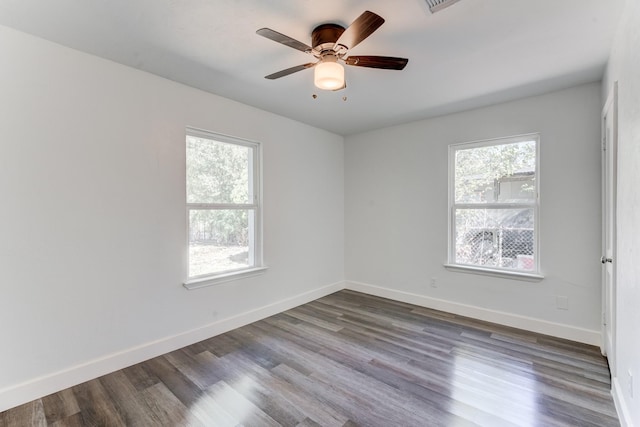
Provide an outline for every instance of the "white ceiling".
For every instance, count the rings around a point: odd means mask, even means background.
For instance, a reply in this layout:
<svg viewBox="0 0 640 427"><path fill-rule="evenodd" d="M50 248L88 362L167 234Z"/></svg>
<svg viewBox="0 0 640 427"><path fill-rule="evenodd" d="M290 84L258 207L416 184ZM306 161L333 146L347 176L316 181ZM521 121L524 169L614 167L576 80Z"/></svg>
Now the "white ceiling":
<svg viewBox="0 0 640 427"><path fill-rule="evenodd" d="M531 95L601 79L624 0L463 0L435 14L429 13L425 0L26 0L0 0L0 23L46 39L344 135ZM332 22L347 26L366 9L381 15L386 21L377 31L350 52L355 55L405 56L410 61L403 72L346 66L347 89L339 92L324 92L313 87L313 70L307 70L273 81L264 79L265 75L313 60L308 55L256 35L257 28L268 27L310 45L310 32L319 24Z"/></svg>

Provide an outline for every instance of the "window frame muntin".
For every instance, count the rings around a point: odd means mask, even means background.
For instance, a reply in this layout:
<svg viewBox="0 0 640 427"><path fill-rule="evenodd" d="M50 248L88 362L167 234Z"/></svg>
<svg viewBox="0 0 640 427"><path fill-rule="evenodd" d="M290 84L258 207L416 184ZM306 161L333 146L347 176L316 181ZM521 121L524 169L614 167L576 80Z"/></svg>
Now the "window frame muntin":
<svg viewBox="0 0 640 427"><path fill-rule="evenodd" d="M263 262L262 195L262 151L260 142L197 128L188 126L185 130L185 179L184 183L185 195L186 253L186 279L183 286L188 289L195 289L227 282L257 275L265 271L266 267ZM250 169L253 198L253 203L187 203L187 161L186 156L187 144L186 140L188 136L251 148L252 152ZM189 276L190 260L189 240L190 232L190 210L229 210L254 210L253 251L253 264L246 267L193 276Z"/></svg>
<svg viewBox="0 0 640 427"><path fill-rule="evenodd" d="M530 133L517 135L449 144L448 149L448 244L446 268L456 271L485 274L495 276L510 276L528 279L538 280L543 278L541 267L540 234L540 168L541 136L539 132ZM455 152L462 149L468 149L530 141L535 140L535 201L518 203L455 203ZM533 244L534 260L534 271L511 269L500 267L487 267L471 264L464 264L455 262L455 236L456 232L455 223L455 216L456 210L461 208L472 209L501 209L534 208L534 240Z"/></svg>

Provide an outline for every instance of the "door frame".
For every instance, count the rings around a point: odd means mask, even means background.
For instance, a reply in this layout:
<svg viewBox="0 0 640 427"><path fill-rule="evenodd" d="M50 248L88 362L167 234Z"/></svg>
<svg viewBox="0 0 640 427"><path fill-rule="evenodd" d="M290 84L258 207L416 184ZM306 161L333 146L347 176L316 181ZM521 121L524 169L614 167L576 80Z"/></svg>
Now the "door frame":
<svg viewBox="0 0 640 427"><path fill-rule="evenodd" d="M602 263L602 342L601 350L603 355L607 356L612 377L616 377L615 361L616 339L616 240L617 173L618 155L617 149L618 141L618 82L615 81L602 111L601 121L602 143L601 157L602 165L601 173L602 195L602 251L603 259L611 258L614 262ZM611 130L610 140L607 139L607 117L609 118ZM611 269L610 276L611 282L607 288L607 268L609 264ZM606 243L610 241L609 253ZM611 195L607 194L611 189ZM611 163L607 163L609 159Z"/></svg>

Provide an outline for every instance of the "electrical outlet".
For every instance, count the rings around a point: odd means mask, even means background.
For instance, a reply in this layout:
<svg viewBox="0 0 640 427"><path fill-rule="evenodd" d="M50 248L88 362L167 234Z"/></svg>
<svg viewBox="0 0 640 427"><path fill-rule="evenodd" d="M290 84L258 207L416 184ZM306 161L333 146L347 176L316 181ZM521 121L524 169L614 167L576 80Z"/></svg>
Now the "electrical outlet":
<svg viewBox="0 0 640 427"><path fill-rule="evenodd" d="M629 395L632 399L633 397L633 375L631 370L628 370L628 387Z"/></svg>
<svg viewBox="0 0 640 427"><path fill-rule="evenodd" d="M437 278L436 277L432 277L430 280L430 286L433 288L437 288L438 286L437 282Z"/></svg>
<svg viewBox="0 0 640 427"><path fill-rule="evenodd" d="M568 310L569 308L568 301L568 297L566 296L556 296L556 301L557 309L562 310Z"/></svg>

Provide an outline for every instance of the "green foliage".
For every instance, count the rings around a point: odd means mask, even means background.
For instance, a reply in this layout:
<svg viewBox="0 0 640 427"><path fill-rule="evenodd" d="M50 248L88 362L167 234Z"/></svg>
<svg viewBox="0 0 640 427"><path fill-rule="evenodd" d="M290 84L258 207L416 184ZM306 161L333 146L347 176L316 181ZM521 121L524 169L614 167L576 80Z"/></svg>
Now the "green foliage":
<svg viewBox="0 0 640 427"><path fill-rule="evenodd" d="M253 194L250 194L249 169L252 148L206 139L187 136L187 203L216 204L245 204L252 203ZM248 238L248 219L249 211L245 209L199 209L190 211L190 240L203 241L220 245L246 245Z"/></svg>
<svg viewBox="0 0 640 427"><path fill-rule="evenodd" d="M245 209L240 210L236 209L202 209L202 210L190 210L190 240L224 246L247 246L248 242L248 216L253 213Z"/></svg>
<svg viewBox="0 0 640 427"><path fill-rule="evenodd" d="M484 200L484 196L495 190L496 184L518 174L525 174L535 172L535 155L536 145L534 141L521 142L457 150L455 154L455 199L457 203L478 203L487 201L492 202L495 200ZM535 187L530 180L522 182L521 192L533 192Z"/></svg>
<svg viewBox="0 0 640 427"><path fill-rule="evenodd" d="M250 148L232 144L192 137L187 137L187 203L233 203L238 204L249 203L249 182L248 177Z"/></svg>

